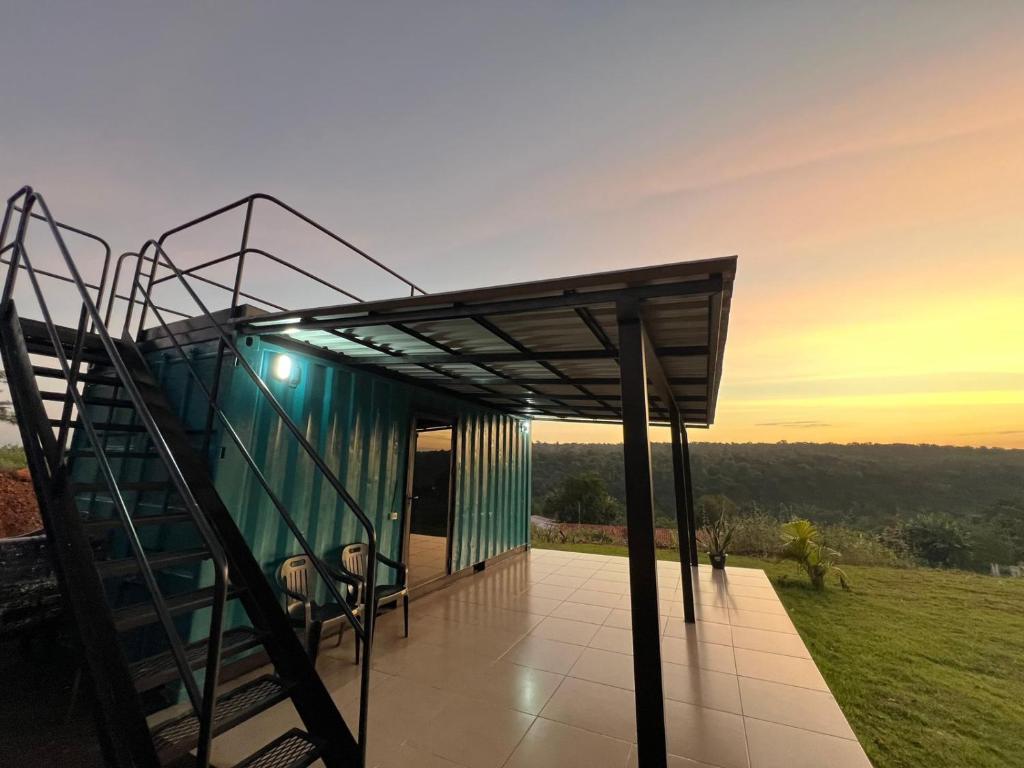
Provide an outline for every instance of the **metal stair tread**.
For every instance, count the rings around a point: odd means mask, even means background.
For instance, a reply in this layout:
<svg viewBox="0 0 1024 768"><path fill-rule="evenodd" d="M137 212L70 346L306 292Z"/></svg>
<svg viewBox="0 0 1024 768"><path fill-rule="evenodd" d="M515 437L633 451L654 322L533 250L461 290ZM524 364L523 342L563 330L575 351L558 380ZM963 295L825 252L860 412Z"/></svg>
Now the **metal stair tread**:
<svg viewBox="0 0 1024 768"><path fill-rule="evenodd" d="M302 768L309 765L320 757L324 745L305 732L297 728L284 733L272 742L234 766L234 768Z"/></svg>
<svg viewBox="0 0 1024 768"><path fill-rule="evenodd" d="M103 452L107 459L111 460L122 459L160 459L159 455L153 450L123 450L119 448L107 448ZM92 448L86 449L74 449L68 452L68 456L72 458L87 459L97 459L96 453Z"/></svg>
<svg viewBox="0 0 1024 768"><path fill-rule="evenodd" d="M217 736L289 697L288 690L280 679L273 675L266 675L248 682L223 694L218 697L212 733ZM199 720L193 712L157 724L151 731L154 744L161 762L165 764L185 754L195 747L199 731Z"/></svg>
<svg viewBox="0 0 1024 768"><path fill-rule="evenodd" d="M155 610L151 602L147 600L113 610L115 627L121 632L157 622L158 618ZM165 603L169 612L173 616L198 610L212 605L214 597L214 587L205 587L190 592L165 598ZM240 591L236 588L229 586L228 591L228 600L237 597Z"/></svg>
<svg viewBox="0 0 1024 768"><path fill-rule="evenodd" d="M124 432L141 433L147 431L145 425L129 424L125 424L113 422L100 422L94 421L91 422L94 429L99 432ZM67 421L67 427L78 429L82 426L82 422L76 419ZM51 426L58 427L62 425L62 421L59 419L52 418L48 420Z"/></svg>
<svg viewBox="0 0 1024 768"><path fill-rule="evenodd" d="M117 487L124 491L150 491L173 490L174 487L169 480L148 480L146 481L134 481L118 482ZM104 482L77 482L72 484L72 490L75 493L90 492L103 492L108 491L108 485Z"/></svg>
<svg viewBox="0 0 1024 768"><path fill-rule="evenodd" d="M49 343L50 337L44 321L28 318L19 318L19 323L23 334L26 340L44 340ZM72 347L76 341L77 329L65 326L57 325L55 327L59 339L64 346ZM85 332L83 339L85 348L91 350L99 350L104 349L101 337L93 332Z"/></svg>
<svg viewBox="0 0 1024 768"><path fill-rule="evenodd" d="M92 421L91 423L94 429L98 432L116 433L120 432L127 433L144 433L148 432L146 426L141 424L131 424L112 422L106 422ZM82 427L83 421L76 419L67 421L68 428L78 429ZM191 435L203 434L205 430L197 428L191 429L187 428L183 430L186 434ZM47 419L52 427L60 427L63 423L60 419L51 418Z"/></svg>
<svg viewBox="0 0 1024 768"><path fill-rule="evenodd" d="M130 663L130 672L138 691L144 692L178 679L179 671L173 655L170 650ZM225 632L222 639L221 659L225 658L259 646L261 641L256 631L249 627L239 627ZM200 669L206 665L208 638L185 647L186 657L192 669Z"/></svg>
<svg viewBox="0 0 1024 768"><path fill-rule="evenodd" d="M44 340L26 340L26 349L31 354L56 358L57 353L48 339ZM109 357L104 349L82 349L79 358L80 362L97 363L109 363ZM63 345L62 350L70 362L74 349L69 345Z"/></svg>
<svg viewBox="0 0 1024 768"><path fill-rule="evenodd" d="M135 516L131 520L136 527L142 525L155 525L174 524L192 521L192 517L186 512ZM91 533L102 533L112 530L117 530L122 528L121 518L116 517L84 519L82 524Z"/></svg>
<svg viewBox="0 0 1024 768"><path fill-rule="evenodd" d="M83 395L84 402L88 405L123 408L130 408L135 406L130 400L96 396ZM44 401L64 402L67 398L66 392L39 392Z"/></svg>
<svg viewBox="0 0 1024 768"><path fill-rule="evenodd" d="M148 554L146 558L152 570L160 570L205 560L210 556L209 550L205 548L192 549ZM96 566L102 578L108 578L127 575L140 571L139 564L134 557L96 561Z"/></svg>
<svg viewBox="0 0 1024 768"><path fill-rule="evenodd" d="M78 382L115 386L120 387L122 382L114 376L104 375L90 373L79 373L76 378ZM46 378L51 378L65 380L63 369L45 366L31 365L32 371L35 376Z"/></svg>
<svg viewBox="0 0 1024 768"><path fill-rule="evenodd" d="M119 482L116 486L123 491L149 491L170 490L174 488L168 479L158 481L135 481ZM73 493L90 492L102 492L108 490L108 485L104 482L76 482L71 484Z"/></svg>

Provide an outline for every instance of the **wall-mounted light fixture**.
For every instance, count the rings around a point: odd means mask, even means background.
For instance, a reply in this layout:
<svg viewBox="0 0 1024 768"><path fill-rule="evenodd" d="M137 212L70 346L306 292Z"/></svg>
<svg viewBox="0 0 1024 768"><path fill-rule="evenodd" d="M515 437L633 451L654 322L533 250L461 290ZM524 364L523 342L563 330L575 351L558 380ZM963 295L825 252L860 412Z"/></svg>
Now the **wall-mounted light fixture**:
<svg viewBox="0 0 1024 768"><path fill-rule="evenodd" d="M272 364L272 373L275 378L284 381L290 381L293 369L293 362L290 356L286 354L279 354L274 357Z"/></svg>
<svg viewBox="0 0 1024 768"><path fill-rule="evenodd" d="M278 353L273 356L270 362L270 372L272 377L287 384L289 386L294 388L298 385L302 368L288 354Z"/></svg>

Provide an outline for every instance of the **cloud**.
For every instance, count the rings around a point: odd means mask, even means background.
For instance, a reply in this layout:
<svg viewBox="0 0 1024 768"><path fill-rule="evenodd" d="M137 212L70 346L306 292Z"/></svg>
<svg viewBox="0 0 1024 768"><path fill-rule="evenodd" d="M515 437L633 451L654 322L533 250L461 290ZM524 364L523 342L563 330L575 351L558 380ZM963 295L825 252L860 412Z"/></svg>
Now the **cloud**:
<svg viewBox="0 0 1024 768"><path fill-rule="evenodd" d="M754 426L765 427L804 428L825 427L833 426L829 423L811 420L804 421L784 421L758 423Z"/></svg>
<svg viewBox="0 0 1024 768"><path fill-rule="evenodd" d="M1024 435L1024 429L1011 429L1009 430L995 430L975 432L967 432L957 433L963 436L994 435Z"/></svg>

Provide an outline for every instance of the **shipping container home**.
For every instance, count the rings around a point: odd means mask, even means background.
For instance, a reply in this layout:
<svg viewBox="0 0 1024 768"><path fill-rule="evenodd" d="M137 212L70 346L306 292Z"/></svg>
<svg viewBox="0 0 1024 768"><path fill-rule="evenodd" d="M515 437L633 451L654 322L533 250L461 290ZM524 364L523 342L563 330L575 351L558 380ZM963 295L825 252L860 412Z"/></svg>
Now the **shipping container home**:
<svg viewBox="0 0 1024 768"><path fill-rule="evenodd" d="M758 742L737 708L740 649L732 648L731 605L757 595L773 628L759 652L790 661L806 652L762 572L732 569L727 580L698 564L687 430L714 424L737 260L717 258L430 294L304 214L267 195L250 196L171 230L114 260L102 239L56 221L40 194L26 187L9 200L0 238L7 268L0 317L0 349L65 605L78 630L105 761L119 768L189 764L301 768L319 761L330 768L376 765L564 765L588 753L642 768L666 768L672 755L710 765L786 764L771 738ZM538 419L621 425L625 468L628 559L530 550L531 422ZM256 213L269 207L389 283L383 299L362 299L349 280L352 261L305 258L309 239L275 251L256 238ZM649 426L670 428L680 563L656 561ZM189 234L228 217L240 226L239 240L225 253L187 241ZM845 743L812 749L828 765L861 765ZM53 285L74 291L70 319L57 320ZM40 241L57 247L53 264L36 260ZM800 699L802 681L780 693ZM88 259L81 239L105 255Z"/></svg>
<svg viewBox="0 0 1024 768"><path fill-rule="evenodd" d="M530 420L470 401L346 365L340 355L282 336L239 334L236 343L250 365L269 386L276 399L372 521L381 553L407 565L413 595L438 586L446 577L469 573L494 559L525 549L529 539L530 491ZM219 385L224 413L268 481L295 511L295 521L316 553L331 563L338 562L341 546L363 540L359 524L297 448L290 435L279 428L277 416L242 369L222 359ZM207 449L213 481L269 579L274 581L280 562L299 551L296 540L252 474L239 449L224 436L222 423L213 423ZM140 346L169 401L188 427L201 432L209 413L197 380L162 332L151 332ZM219 341L193 333L183 351L209 387L213 384ZM252 307L240 307L239 317L260 316Z"/></svg>

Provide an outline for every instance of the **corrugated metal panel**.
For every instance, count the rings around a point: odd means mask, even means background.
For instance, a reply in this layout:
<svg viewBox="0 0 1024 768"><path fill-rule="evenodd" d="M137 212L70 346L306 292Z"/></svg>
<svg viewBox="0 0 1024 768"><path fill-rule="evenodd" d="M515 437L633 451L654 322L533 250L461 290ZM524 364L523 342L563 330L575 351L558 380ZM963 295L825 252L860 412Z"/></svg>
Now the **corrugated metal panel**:
<svg viewBox="0 0 1024 768"><path fill-rule="evenodd" d="M462 412L457 427L457 457L455 508L455 523L453 535L453 570L460 570L528 542L529 500L529 426L527 422L499 413L465 407Z"/></svg>
<svg viewBox="0 0 1024 768"><path fill-rule="evenodd" d="M654 347L652 355L666 363L667 385L680 399L684 418L691 424L712 424L721 375L736 257L646 267L448 293L410 296L381 301L347 302L331 307L275 313L252 313L242 321L256 329L287 328L294 339L344 353L354 367L371 365L435 385L489 407L500 403L505 411L525 416L613 421L621 420L619 374L616 351L619 301L643 299L645 327ZM670 415L661 399L652 394L650 405L652 423L667 423ZM561 395L572 395L572 401L560 402Z"/></svg>
<svg viewBox="0 0 1024 768"><path fill-rule="evenodd" d="M392 511L401 511L405 484L404 473L408 440L408 392L392 382L374 377L358 376L316 358L288 353L293 361L293 382L282 382L269 375L274 358L283 350L259 341L244 349L253 367L262 374L278 400L374 524L382 553L396 555L401 531L400 521L387 519ZM236 369L230 379L226 412L275 492L284 502L315 552L331 563L337 563L339 547L365 538L360 525L248 378ZM275 508L234 445L226 443L215 472L217 487L254 552L270 576L274 576L280 560L302 551L298 541L282 522Z"/></svg>
<svg viewBox="0 0 1024 768"><path fill-rule="evenodd" d="M457 422L452 568L454 572L528 542L530 503L529 429L526 421L399 382L350 369L317 356L300 354L254 337L240 346L252 366L264 377L277 399L374 523L382 553L397 558L401 548L409 439L413 415L419 410L451 415ZM361 527L244 372L229 366L224 370L222 407L271 485L287 506L315 552L334 564L343 545L363 539ZM227 437L210 451L217 488L261 564L275 583L277 566L285 557L302 551L232 441ZM159 353L151 359L169 395L191 426L200 426L206 418L201 396L181 362ZM269 375L278 354L289 354L294 372L288 383ZM212 346L194 349L196 359L203 362L203 376L212 377ZM389 578L389 569L381 569L380 578ZM392 511L400 513L397 520L388 519Z"/></svg>

